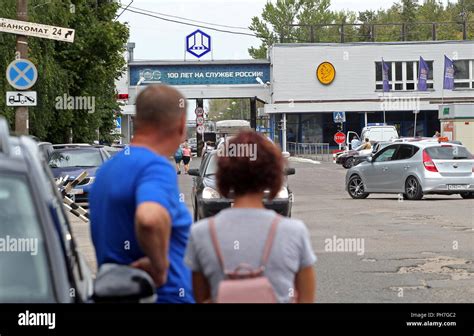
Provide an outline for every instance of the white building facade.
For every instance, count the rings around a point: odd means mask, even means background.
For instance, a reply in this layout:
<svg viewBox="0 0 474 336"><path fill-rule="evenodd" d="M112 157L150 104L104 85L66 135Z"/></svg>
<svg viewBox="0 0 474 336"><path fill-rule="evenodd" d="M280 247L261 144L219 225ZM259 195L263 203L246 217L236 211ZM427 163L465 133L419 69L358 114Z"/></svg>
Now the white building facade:
<svg viewBox="0 0 474 336"><path fill-rule="evenodd" d="M265 105L265 112L271 115L274 136L281 139L282 133L279 128L280 121L286 119L287 141L297 142L326 143L335 146L333 135L341 126L333 122L333 112L345 111L346 119L342 129L359 132L368 123L378 123L385 122L396 126L402 136L432 136L440 127L438 116L439 105L443 103L474 103L474 41L434 41L429 42L375 43L319 44L277 44L269 50L271 69L270 103ZM455 90L443 90L445 55L455 62ZM325 62L331 63L336 72L332 83L324 84L318 80L317 73L318 66ZM420 56L426 61L429 67L427 91L417 90L418 78L418 64ZM389 68L389 75L390 92L383 92L382 69L382 57ZM417 121L415 129L415 112L417 112Z"/></svg>

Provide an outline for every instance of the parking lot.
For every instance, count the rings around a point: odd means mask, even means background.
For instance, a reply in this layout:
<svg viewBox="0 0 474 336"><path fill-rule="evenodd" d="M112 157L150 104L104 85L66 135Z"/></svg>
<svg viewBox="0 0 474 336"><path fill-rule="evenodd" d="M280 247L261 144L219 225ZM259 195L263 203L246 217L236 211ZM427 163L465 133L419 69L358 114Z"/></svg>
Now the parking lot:
<svg viewBox="0 0 474 336"><path fill-rule="evenodd" d="M294 193L294 200L292 216L305 222L311 234L312 244L318 258L316 265L317 277L317 302L474 302L473 234L474 220L474 200L464 200L458 195L447 196L439 195L427 196L421 201L402 201L395 195L371 195L365 200L352 200L344 189L345 168L329 162L318 164L302 162L291 162L291 166L296 168L296 175L289 177L289 184ZM95 270L95 260L87 224L72 217L74 231L81 251ZM178 179L188 207L192 207L190 197L192 182L192 176L180 175ZM198 167L199 159L191 161L191 168Z"/></svg>

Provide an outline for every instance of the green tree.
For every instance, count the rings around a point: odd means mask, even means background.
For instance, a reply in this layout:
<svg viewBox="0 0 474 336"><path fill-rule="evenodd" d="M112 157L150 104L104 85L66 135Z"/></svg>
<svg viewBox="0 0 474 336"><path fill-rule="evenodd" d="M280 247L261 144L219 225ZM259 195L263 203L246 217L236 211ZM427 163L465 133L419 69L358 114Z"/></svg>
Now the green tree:
<svg viewBox="0 0 474 336"><path fill-rule="evenodd" d="M399 4L400 8L400 15L402 22L407 23L412 23L416 21L416 16L418 8L418 0L401 0Z"/></svg>
<svg viewBox="0 0 474 336"><path fill-rule="evenodd" d="M359 41L365 41L367 42L372 40L373 38L372 34L373 34L371 25L376 22L377 16L375 11L371 10L365 10L367 11L359 12L357 19L361 24L361 25L358 31L358 37Z"/></svg>
<svg viewBox="0 0 474 336"><path fill-rule="evenodd" d="M251 47L248 51L253 58L266 58L267 48L275 43L290 42L293 40L295 28L293 28L289 25L293 25L301 7L302 0L277 0L275 3L267 2L261 15L262 19L256 16L252 18L251 24L249 28L255 32L258 38L262 39L262 44L257 48Z"/></svg>
<svg viewBox="0 0 474 336"><path fill-rule="evenodd" d="M29 21L73 28L76 32L74 44L30 37L28 41L29 45L29 58L38 68L39 78L33 89L38 92L38 106L30 109L30 133L43 139L55 142L68 142L72 130L73 140L79 142L90 142L97 139L97 130L102 140L110 141L113 137L110 133L114 126L114 111L118 111L119 107L116 101L115 81L125 69L125 61L122 56L129 32L127 26L114 20L119 6L116 2L92 0L53 1L33 0L29 2ZM79 110L57 109L57 103L64 95L75 97L93 97L95 101L95 113ZM0 72L4 73L6 66L14 59L15 37L9 34L0 33ZM15 18L16 7L15 0L3 0L7 3L0 8L0 17ZM0 104L5 107L4 92L10 87L0 77ZM14 119L14 110L8 108L0 113L6 115L11 123Z"/></svg>
<svg viewBox="0 0 474 336"><path fill-rule="evenodd" d="M343 34L345 42L362 41L378 41L382 42L407 40L416 41L432 40L432 22L454 22L454 24L443 24L437 25L437 40L462 40L462 19L467 20L467 39L474 39L474 0L460 0L456 2L449 2L445 7L440 0L397 0L390 8L373 11L369 10L357 13L349 11L330 11L330 0L296 0L294 1L279 1L265 5L260 18L254 16L250 27L263 42L258 48L249 48L249 54L255 58L266 58L267 48L276 43L287 42L341 42L341 24L345 24ZM299 27L291 27L290 24L299 24ZM358 22L357 26L349 25Z"/></svg>
<svg viewBox="0 0 474 336"><path fill-rule="evenodd" d="M236 119L250 119L250 104L249 99L213 99L209 101L208 112L208 119L214 121Z"/></svg>
<svg viewBox="0 0 474 336"><path fill-rule="evenodd" d="M334 42L339 42L341 33L339 26L329 26L332 24L339 23L354 23L356 18L356 13L348 11L334 12L330 10L330 0L277 0L275 3L269 2L265 5L260 18L253 16L250 28L262 42L258 48L252 47L248 50L250 55L254 58L266 58L268 47L276 43L285 43ZM355 29L351 26L345 26L344 35L348 36L348 40L352 40L357 39ZM310 26L317 24L329 25L311 29Z"/></svg>

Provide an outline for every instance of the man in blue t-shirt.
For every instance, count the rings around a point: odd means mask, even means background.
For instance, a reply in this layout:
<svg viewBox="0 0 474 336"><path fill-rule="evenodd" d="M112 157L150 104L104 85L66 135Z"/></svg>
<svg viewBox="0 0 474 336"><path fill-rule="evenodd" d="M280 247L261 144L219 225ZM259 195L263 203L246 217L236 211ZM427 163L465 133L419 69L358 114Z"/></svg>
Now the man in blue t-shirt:
<svg viewBox="0 0 474 336"><path fill-rule="evenodd" d="M139 94L136 103L135 134L131 144L103 165L98 172L90 194L91 233L98 264L111 263L130 265L147 271L157 284L158 303L194 303L191 282L191 273L183 261L192 219L184 203L181 199L175 170L168 158L173 155L186 134L186 100L178 91L170 87L153 85L148 87Z"/></svg>

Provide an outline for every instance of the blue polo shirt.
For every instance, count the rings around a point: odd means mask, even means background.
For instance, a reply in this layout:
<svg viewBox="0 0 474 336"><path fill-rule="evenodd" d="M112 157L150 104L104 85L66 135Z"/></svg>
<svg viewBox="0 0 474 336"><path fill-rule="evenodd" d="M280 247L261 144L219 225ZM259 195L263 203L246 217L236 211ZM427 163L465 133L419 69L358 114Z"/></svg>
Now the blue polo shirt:
<svg viewBox="0 0 474 336"><path fill-rule="evenodd" d="M89 196L92 240L95 247L96 255L99 266L105 263L129 264L145 256L138 243L135 232L135 213L138 206L144 202L155 202L167 209L171 218L172 228L169 249L169 263L168 276L166 284L157 289L159 303L194 303L192 291L190 271L184 262L184 256L192 220L191 216L180 196L175 169L167 159L143 147L130 146L126 148L104 164L98 171Z"/></svg>

